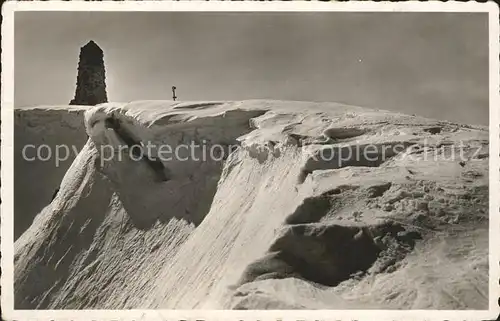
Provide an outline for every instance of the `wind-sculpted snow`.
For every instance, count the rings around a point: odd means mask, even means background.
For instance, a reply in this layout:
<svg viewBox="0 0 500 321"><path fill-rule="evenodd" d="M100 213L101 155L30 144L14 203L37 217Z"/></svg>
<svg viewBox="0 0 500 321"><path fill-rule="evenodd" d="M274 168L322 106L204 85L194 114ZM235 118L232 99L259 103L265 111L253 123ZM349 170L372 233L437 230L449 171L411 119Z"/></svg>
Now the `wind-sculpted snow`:
<svg viewBox="0 0 500 321"><path fill-rule="evenodd" d="M83 125L83 109L76 106L52 107L41 107L35 108L15 109L14 138L14 178L16 183L14 187L14 206L16 213L15 231L14 235L16 239L30 226L35 216L46 206L50 203L52 195L58 189L62 178L87 139ZM59 162L55 164L55 157L49 157L49 149L53 153L60 152ZM56 146L68 146L69 150L62 148ZM75 153L70 147L74 145ZM48 160L42 162L40 158ZM38 159L38 161L29 161L33 159ZM36 156L39 150L40 157ZM37 151L36 147L40 147Z"/></svg>
<svg viewBox="0 0 500 321"><path fill-rule="evenodd" d="M33 223L16 242L15 285L16 308L66 308L257 309L308 308L484 309L487 305L488 277L488 130L482 128L338 104L255 100L236 102L193 102L148 101L103 104L87 110L83 119L89 139L66 173L55 199L39 213ZM161 150L168 146L167 158Z"/></svg>

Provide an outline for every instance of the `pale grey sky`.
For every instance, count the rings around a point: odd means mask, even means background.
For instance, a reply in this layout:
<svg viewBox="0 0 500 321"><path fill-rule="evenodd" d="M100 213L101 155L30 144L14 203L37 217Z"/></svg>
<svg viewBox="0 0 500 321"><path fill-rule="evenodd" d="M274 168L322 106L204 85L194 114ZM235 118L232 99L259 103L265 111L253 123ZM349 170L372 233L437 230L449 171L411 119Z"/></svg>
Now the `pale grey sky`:
<svg viewBox="0 0 500 321"><path fill-rule="evenodd" d="M93 38L104 51L109 101L124 101L148 99L171 99L171 85L177 85L179 100L222 100L269 99L340 102L474 124L488 124L488 19L485 13L264 13L68 12L15 12L15 103L17 107L47 104L68 104L74 94L79 48Z"/></svg>

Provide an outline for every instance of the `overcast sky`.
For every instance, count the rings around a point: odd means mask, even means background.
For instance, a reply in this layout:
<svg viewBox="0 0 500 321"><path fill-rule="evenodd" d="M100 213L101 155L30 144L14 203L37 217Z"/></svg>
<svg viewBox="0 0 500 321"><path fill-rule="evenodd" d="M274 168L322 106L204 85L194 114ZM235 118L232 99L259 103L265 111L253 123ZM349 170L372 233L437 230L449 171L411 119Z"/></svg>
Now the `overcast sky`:
<svg viewBox="0 0 500 321"><path fill-rule="evenodd" d="M106 69L108 98L111 102L150 99L171 99L171 85L177 85L179 100L223 100L268 99L319 101L333 101L468 123L488 124L488 14L448 13L226 13L107 12L16 12L15 17L15 103L17 107L47 104L68 104L74 95L79 48L93 38L103 50Z"/></svg>

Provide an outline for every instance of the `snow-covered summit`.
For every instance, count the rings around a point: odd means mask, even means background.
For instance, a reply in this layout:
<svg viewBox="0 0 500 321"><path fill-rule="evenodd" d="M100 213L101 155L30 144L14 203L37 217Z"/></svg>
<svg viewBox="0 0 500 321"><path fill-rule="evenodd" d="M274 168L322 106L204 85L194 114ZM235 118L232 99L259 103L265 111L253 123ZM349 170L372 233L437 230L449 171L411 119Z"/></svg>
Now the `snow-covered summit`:
<svg viewBox="0 0 500 321"><path fill-rule="evenodd" d="M17 126L31 125L18 141L31 142L43 132L44 141L82 144L78 154L63 172L43 165L51 186L36 185L52 191L55 180L61 187L53 200L37 199L46 205L29 226L35 213L16 211L16 219L23 217L22 234L16 242L15 308L84 308L241 309L324 308L483 309L488 305L488 129L341 104L258 100L231 102L140 101L128 103L109 103L74 111L75 106L17 110ZM25 163L17 176L24 183L34 165ZM15 193L31 189L24 184Z"/></svg>

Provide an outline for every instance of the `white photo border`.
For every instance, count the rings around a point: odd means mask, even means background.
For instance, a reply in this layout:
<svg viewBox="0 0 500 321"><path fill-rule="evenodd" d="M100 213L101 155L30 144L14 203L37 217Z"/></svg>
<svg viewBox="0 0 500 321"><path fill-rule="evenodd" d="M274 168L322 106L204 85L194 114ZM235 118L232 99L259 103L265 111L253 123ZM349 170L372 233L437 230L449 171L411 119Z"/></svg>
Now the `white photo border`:
<svg viewBox="0 0 500 321"><path fill-rule="evenodd" d="M499 131L500 117L499 18L499 7L493 2L484 3L472 2L419 2L415 1L403 2L367 2L363 1L341 2L299 2L209 1L71 1L22 2L8 1L2 5L2 45L1 104L1 252L1 297L2 319L9 320L150 320L174 321L178 320L195 321L199 320L210 321L239 320L244 321L329 320L495 320L500 312L498 301L500 294L499 280L500 276L500 212L500 156ZM139 11L172 11L253 12L436 12L481 12L488 13L489 25L489 123L490 129L489 192L489 310L246 310L92 310L14 310L14 259L13 206L14 194L13 159L14 130L14 13L19 11L118 11L122 12Z"/></svg>

